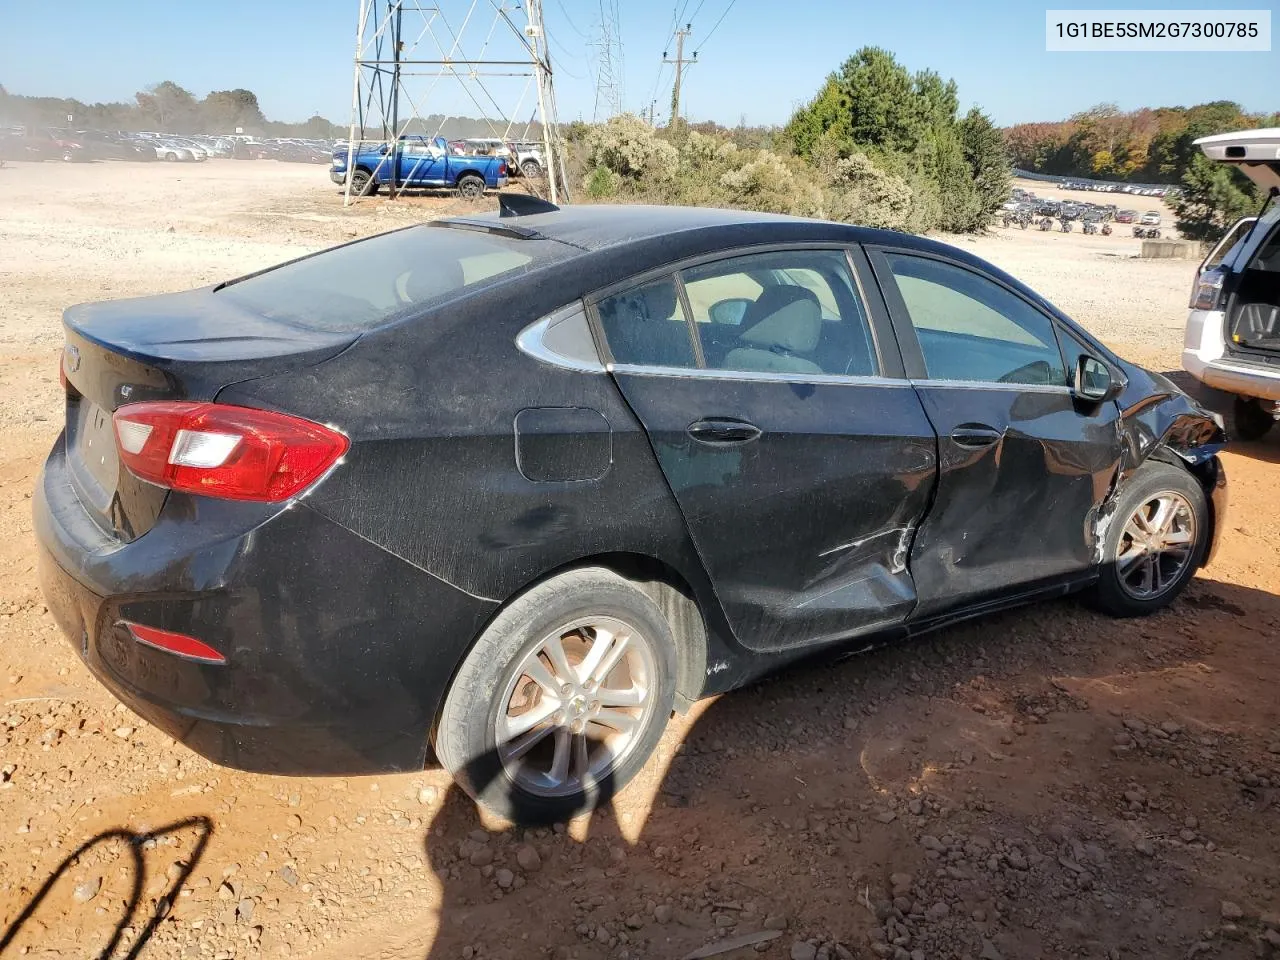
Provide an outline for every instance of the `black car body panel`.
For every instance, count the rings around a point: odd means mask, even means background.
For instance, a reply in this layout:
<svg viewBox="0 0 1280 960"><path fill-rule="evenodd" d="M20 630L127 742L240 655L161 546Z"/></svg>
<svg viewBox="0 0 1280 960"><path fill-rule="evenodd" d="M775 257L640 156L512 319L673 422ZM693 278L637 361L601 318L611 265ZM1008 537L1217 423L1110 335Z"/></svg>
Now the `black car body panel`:
<svg viewBox="0 0 1280 960"><path fill-rule="evenodd" d="M62 450L54 449L35 493L40 579L50 610L94 674L145 718L207 757L231 766L269 772L324 771L354 773L421 768L427 755L426 736L456 660L497 606L452 588L299 503L286 508L172 494L160 519L145 537L124 545L94 533L70 483ZM190 662L133 642L121 623L136 622L197 636L227 656L224 666Z"/></svg>
<svg viewBox="0 0 1280 960"><path fill-rule="evenodd" d="M140 537L155 522L165 501L167 491L137 479L119 464L110 416L121 404L152 400L212 400L223 387L237 379L258 377L316 363L340 351L355 339L353 335L300 330L245 312L207 288L186 293L73 306L64 313L65 344L62 368L68 381L65 450L75 491L104 530L127 541Z"/></svg>
<svg viewBox="0 0 1280 960"><path fill-rule="evenodd" d="M682 658L679 691L687 700L733 688L800 658L858 649L1087 583L1097 575L1099 543L1117 489L1145 458L1172 457L1190 466L1222 509L1221 428L1172 385L1118 359L1031 290L965 252L902 234L766 215L678 208L590 208L411 229L482 231L555 250L509 280L477 286L363 329L337 332L261 318L210 290L69 310L66 330L81 366L70 372L68 431L51 454L34 499L44 590L56 617L92 670L128 704L203 754L228 765L281 772L346 773L423 764L430 732L455 669L492 616L517 593L569 566L600 562L643 581L664 581L695 604L701 629ZM613 363L594 305L601 295L651 273L724 252L792 245L846 249L878 343L880 374L868 377L778 377L659 371ZM117 469L113 504L96 504L83 479L76 404L89 401L104 414L141 397L199 399L273 410L336 426L351 440L347 453L321 481L289 504L232 503L153 488ZM928 378L890 281L870 267L879 251L894 249L948 259L1012 290L1059 326L1066 357L1083 351L1104 361L1124 385L1116 400L1084 405L1068 389L968 388ZM516 341L538 320L577 302L592 356L577 365L531 354ZM193 635L226 654L226 664L194 664L135 644L118 625L126 620ZM705 421L739 421L758 432L708 442L690 429ZM997 434L975 439L975 423Z"/></svg>

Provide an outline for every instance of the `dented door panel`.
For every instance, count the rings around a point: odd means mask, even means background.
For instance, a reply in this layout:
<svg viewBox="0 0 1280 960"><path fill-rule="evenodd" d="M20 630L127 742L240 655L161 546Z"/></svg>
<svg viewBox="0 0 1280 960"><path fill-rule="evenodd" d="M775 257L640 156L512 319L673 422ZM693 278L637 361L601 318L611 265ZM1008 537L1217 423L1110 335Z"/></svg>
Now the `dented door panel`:
<svg viewBox="0 0 1280 960"><path fill-rule="evenodd" d="M935 472L935 437L916 394L906 381L799 382L615 371L616 382L642 422L737 640L750 650L772 651L842 639L901 623L915 606L916 592L907 563L911 537L932 495ZM728 417L759 429L759 436L739 442L707 443L690 434L692 423Z"/></svg>
<svg viewBox="0 0 1280 960"><path fill-rule="evenodd" d="M911 565L921 600L914 617L924 618L1016 586L1087 574L1095 564L1098 536L1098 513L1112 489L1120 461L1116 405L1109 403L1082 411L1066 388L1033 390L971 384L942 385L925 381L916 385L939 436L939 480L937 497L914 542ZM966 447L951 437L967 422L987 423L999 428L999 439L981 448Z"/></svg>

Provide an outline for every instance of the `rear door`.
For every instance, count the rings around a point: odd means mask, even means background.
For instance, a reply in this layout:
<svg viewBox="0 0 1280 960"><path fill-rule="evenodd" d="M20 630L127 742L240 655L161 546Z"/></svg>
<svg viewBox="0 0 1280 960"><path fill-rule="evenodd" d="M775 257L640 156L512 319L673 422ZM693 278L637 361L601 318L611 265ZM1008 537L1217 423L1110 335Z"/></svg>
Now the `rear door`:
<svg viewBox="0 0 1280 960"><path fill-rule="evenodd" d="M914 608L916 591L906 562L912 533L926 510L935 477L935 437L918 398L905 378L882 304L858 286L848 250L790 247L711 259L610 291L594 302L593 315L611 354L613 376L646 430L736 637L748 649L778 650L843 638L902 622Z"/></svg>
<svg viewBox="0 0 1280 960"><path fill-rule="evenodd" d="M973 267L918 250L871 249L870 257L894 320L906 367L939 438L939 477L935 501L914 542L910 562L920 599L916 615L922 618L1017 588L1088 575L1095 562L1097 509L1110 489L1120 458L1115 403L1080 405L1069 386L1068 371L1083 347L1070 341L1067 361L1059 344L1056 321L1045 311L996 278Z"/></svg>

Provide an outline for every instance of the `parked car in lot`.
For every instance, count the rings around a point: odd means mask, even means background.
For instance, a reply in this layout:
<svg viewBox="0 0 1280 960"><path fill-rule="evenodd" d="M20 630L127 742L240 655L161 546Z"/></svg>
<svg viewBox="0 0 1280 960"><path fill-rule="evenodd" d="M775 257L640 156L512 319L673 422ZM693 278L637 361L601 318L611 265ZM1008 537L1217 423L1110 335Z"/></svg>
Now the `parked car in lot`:
<svg viewBox="0 0 1280 960"><path fill-rule="evenodd" d="M1125 209L1118 211L1115 215L1115 221L1119 224L1133 224L1139 216L1137 210Z"/></svg>
<svg viewBox="0 0 1280 960"><path fill-rule="evenodd" d="M833 656L912 636L984 612L1077 590L1117 617L1166 608L1208 556L1225 519L1220 425L1165 378L1122 360L1032 290L966 251L906 234L749 212L642 206L565 207L504 195L502 215L438 220L356 242L196 292L74 306L64 314L66 422L33 493L41 581L49 608L89 668L132 709L214 761L248 769L329 774L421 769L431 751L480 802L521 820L557 819L602 800L642 766L672 712L810 656Z"/></svg>
<svg viewBox="0 0 1280 960"><path fill-rule="evenodd" d="M158 159L170 162L193 162L197 159L193 151L175 141L169 140L155 139L150 141Z"/></svg>
<svg viewBox="0 0 1280 960"><path fill-rule="evenodd" d="M1149 210L1144 213L1140 220L1141 224L1147 226L1159 226L1161 223L1161 215L1159 211Z"/></svg>
<svg viewBox="0 0 1280 960"><path fill-rule="evenodd" d="M1271 430L1280 416L1280 204L1276 204L1276 192L1280 190L1280 127L1208 136L1195 141L1208 158L1237 166L1269 195L1260 216L1246 217L1233 225L1200 265L1191 299L1182 355L1183 368L1200 381L1234 395L1234 433L1242 439L1258 439Z"/></svg>
<svg viewBox="0 0 1280 960"><path fill-rule="evenodd" d="M29 161L76 159L70 148L66 147L56 139L44 131L23 129L0 132L0 160Z"/></svg>
<svg viewBox="0 0 1280 960"><path fill-rule="evenodd" d="M397 150L388 145L362 144L352 159L351 192L358 196L372 195L381 187L391 183L394 169L398 186L414 188L454 188L460 196L471 199L478 198L488 189L499 189L507 184L507 162L499 156L459 155L452 154L444 138L405 136L399 140ZM340 149L333 152L330 173L333 183L346 185L349 149Z"/></svg>

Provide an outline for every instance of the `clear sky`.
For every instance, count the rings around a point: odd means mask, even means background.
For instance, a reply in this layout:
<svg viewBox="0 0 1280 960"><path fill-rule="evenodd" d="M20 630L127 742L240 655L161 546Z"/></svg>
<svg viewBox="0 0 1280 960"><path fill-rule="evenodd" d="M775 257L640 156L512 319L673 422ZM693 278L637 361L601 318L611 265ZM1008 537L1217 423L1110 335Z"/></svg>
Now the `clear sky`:
<svg viewBox="0 0 1280 960"><path fill-rule="evenodd" d="M1122 109L1232 99L1255 111L1280 109L1280 52L1236 54L1085 54L1045 52L1045 4L1006 0L953 3L913 0L867 3L825 0L679 0L693 31L685 52L699 51L698 62L687 74L684 111L689 118L756 124L785 122L796 105L808 99L845 57L864 44L886 47L911 69L930 68L958 82L962 108L978 103L1000 124L1061 118L1101 101L1116 102ZM53 7L16 0L0 0L0 83L13 93L72 97L86 101L130 100L136 90L169 78L200 96L212 89L253 89L270 119L301 120L317 112L341 124L350 121L352 62L359 0L215 0L199 3L180 0L62 0ZM543 0L562 120L593 118L595 49L588 44L598 29L604 0ZM662 54L676 52L670 39L675 6L665 0L619 0L626 108L637 112L657 98L659 118L669 102L671 69L659 73ZM475 115L480 112L462 90L438 87L426 112ZM1163 0L1161 8L1247 8L1251 3ZM470 36L493 20L492 0L480 0ZM471 0L438 0L460 23ZM1094 2L1092 8L1132 8L1141 4ZM475 57L481 43L478 37L466 52ZM523 23L523 9L511 14Z"/></svg>

